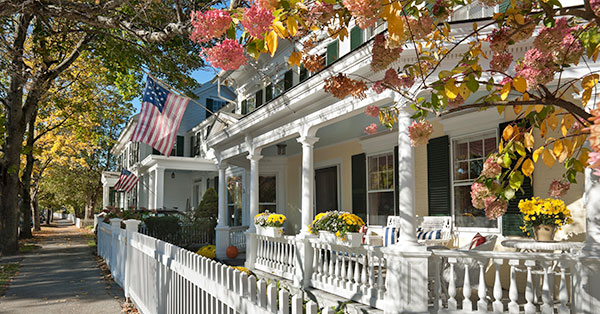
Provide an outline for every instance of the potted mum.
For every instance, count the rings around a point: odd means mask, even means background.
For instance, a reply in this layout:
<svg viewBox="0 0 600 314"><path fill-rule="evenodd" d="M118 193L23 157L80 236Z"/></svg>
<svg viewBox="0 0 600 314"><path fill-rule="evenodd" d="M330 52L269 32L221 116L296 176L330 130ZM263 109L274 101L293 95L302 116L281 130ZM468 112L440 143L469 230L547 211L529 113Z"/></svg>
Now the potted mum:
<svg viewBox="0 0 600 314"><path fill-rule="evenodd" d="M554 236L555 231L565 225L573 222L570 210L567 208L562 200L547 198L549 199L542 199L538 197L534 197L527 200L521 200L518 206L522 215L524 226L520 228L524 231L529 232L533 230L536 241L552 241Z"/></svg>
<svg viewBox="0 0 600 314"><path fill-rule="evenodd" d="M338 243L354 247L360 246L362 243L362 234L359 232L364 223L361 218L353 214L346 212L331 211L329 212L321 213L316 216L313 222L309 227L309 231L314 234L318 234L321 241L329 243Z"/></svg>
<svg viewBox="0 0 600 314"><path fill-rule="evenodd" d="M285 215L273 213L266 211L258 214L254 218L254 223L257 229L257 233L260 235L272 237L281 237L283 234L283 225L286 219Z"/></svg>

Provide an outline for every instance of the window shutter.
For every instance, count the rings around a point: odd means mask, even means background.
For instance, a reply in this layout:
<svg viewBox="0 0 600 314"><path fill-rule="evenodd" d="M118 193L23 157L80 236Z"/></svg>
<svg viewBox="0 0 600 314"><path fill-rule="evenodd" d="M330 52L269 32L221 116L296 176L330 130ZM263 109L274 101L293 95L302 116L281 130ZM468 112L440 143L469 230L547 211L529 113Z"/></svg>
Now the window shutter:
<svg viewBox="0 0 600 314"><path fill-rule="evenodd" d="M359 47L363 42L363 34L362 29L356 26L351 29L350 36L350 40L351 50L353 50Z"/></svg>
<svg viewBox="0 0 600 314"><path fill-rule="evenodd" d="M367 217L367 193L366 162L366 156L363 152L362 154L353 155L351 158L351 165L352 169L351 173L352 177L352 212L360 217L365 221Z"/></svg>
<svg viewBox="0 0 600 314"><path fill-rule="evenodd" d="M274 85L270 84L265 88L265 103L268 102L273 99L273 86Z"/></svg>
<svg viewBox="0 0 600 314"><path fill-rule="evenodd" d="M206 109L209 109L206 112L206 118L210 117L214 111L215 111L213 106L214 102L213 99L209 98L207 98L206 101Z"/></svg>
<svg viewBox="0 0 600 314"><path fill-rule="evenodd" d="M177 139L176 146L176 156L184 156L184 136L177 136L176 141Z"/></svg>
<svg viewBox="0 0 600 314"><path fill-rule="evenodd" d="M286 91L293 87L293 71L291 70L289 70L285 73L284 78L284 90Z"/></svg>
<svg viewBox="0 0 600 314"><path fill-rule="evenodd" d="M520 228L522 221L521 215L518 206L519 201L523 199L527 199L533 197L533 186L530 177L525 177L521 187L523 191L522 193L520 190L515 193L515 197L509 202L506 214L502 218L502 234L505 236L515 235L518 236L523 236L524 234ZM511 122L507 122L499 124L499 139L502 139L502 134L504 130Z"/></svg>
<svg viewBox="0 0 600 314"><path fill-rule="evenodd" d="M397 212L399 209L399 184L398 157L398 146L395 146L394 149L393 153L394 163L393 161L394 169L394 201L395 207L394 212L398 214Z"/></svg>
<svg viewBox="0 0 600 314"><path fill-rule="evenodd" d="M154 148L152 148L152 154L155 155L162 155L159 151Z"/></svg>
<svg viewBox="0 0 600 314"><path fill-rule="evenodd" d="M300 66L299 77L299 81L302 82L308 78L308 72L306 68L305 69L303 62Z"/></svg>
<svg viewBox="0 0 600 314"><path fill-rule="evenodd" d="M259 108L263 103L263 90L261 89L257 91L255 95L256 97L256 104L255 108Z"/></svg>
<svg viewBox="0 0 600 314"><path fill-rule="evenodd" d="M451 215L451 200L450 195L451 191L450 176L450 161L449 136L442 136L430 140L427 146L427 161L428 183L428 197L429 215L433 216L438 215L447 216Z"/></svg>
<svg viewBox="0 0 600 314"><path fill-rule="evenodd" d="M248 103L247 99L245 100L243 100L241 106L241 114L247 114L248 110L248 108L247 103Z"/></svg>
<svg viewBox="0 0 600 314"><path fill-rule="evenodd" d="M219 189L218 187L219 185L219 177L217 176L215 177L214 178L214 188L217 193L218 193Z"/></svg>
<svg viewBox="0 0 600 314"><path fill-rule="evenodd" d="M504 0L499 6L499 12L501 13L505 13L510 6L511 1L509 0Z"/></svg>
<svg viewBox="0 0 600 314"><path fill-rule="evenodd" d="M338 40L335 40L335 41L331 43L327 46L326 61L327 65L331 64L332 63L338 59Z"/></svg>

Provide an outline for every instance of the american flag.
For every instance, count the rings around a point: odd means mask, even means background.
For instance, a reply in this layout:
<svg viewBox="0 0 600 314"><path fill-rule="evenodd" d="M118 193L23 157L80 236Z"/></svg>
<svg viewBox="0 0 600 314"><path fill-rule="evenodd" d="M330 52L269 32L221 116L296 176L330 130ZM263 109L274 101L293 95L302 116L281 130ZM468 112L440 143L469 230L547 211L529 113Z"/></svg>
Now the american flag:
<svg viewBox="0 0 600 314"><path fill-rule="evenodd" d="M142 102L141 113L139 121L131 137L131 141L145 143L153 147L166 156L169 156L173 147L182 118L190 99L186 97L177 95L158 84L149 76L148 76Z"/></svg>
<svg viewBox="0 0 600 314"><path fill-rule="evenodd" d="M121 172L120 177L116 184L115 183L114 190L117 191L123 191L127 193L128 193L135 187L139 180L137 176L129 171L123 168Z"/></svg>

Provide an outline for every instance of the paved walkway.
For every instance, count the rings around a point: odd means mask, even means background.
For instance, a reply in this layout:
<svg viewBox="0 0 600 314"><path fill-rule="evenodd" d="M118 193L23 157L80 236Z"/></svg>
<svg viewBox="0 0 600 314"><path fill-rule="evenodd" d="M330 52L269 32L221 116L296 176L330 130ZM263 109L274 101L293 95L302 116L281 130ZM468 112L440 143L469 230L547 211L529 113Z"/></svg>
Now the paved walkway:
<svg viewBox="0 0 600 314"><path fill-rule="evenodd" d="M0 297L0 313L5 314L19 313L36 314L69 314L74 313L114 314L121 313L120 301L123 297L122 290L114 283L110 284L102 278L102 274L88 244L89 236L86 232L75 227L68 220L55 220L54 225L42 228L42 232L36 233L37 244L42 248L22 256L20 271L10 284L4 297ZM3 258L1 262L7 262L7 258Z"/></svg>

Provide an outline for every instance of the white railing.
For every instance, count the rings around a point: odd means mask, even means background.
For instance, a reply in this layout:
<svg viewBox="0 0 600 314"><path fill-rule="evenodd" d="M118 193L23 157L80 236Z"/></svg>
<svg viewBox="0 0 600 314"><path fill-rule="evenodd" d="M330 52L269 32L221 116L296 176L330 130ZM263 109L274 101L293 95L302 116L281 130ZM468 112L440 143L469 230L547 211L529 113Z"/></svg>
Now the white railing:
<svg viewBox="0 0 600 314"><path fill-rule="evenodd" d="M124 289L125 295L132 300L142 314L165 313L189 314L194 313L230 313L317 314L317 305L310 300L303 311L303 298L294 294L290 299L290 293L285 289L278 289L274 282L267 286L265 280L260 280L243 272L160 240L133 231L120 229L120 220L107 224L100 221L98 231L98 252L108 263L112 273L122 272L122 281L117 281ZM322 313L333 314L333 310L323 308Z"/></svg>
<svg viewBox="0 0 600 314"><path fill-rule="evenodd" d="M310 241L313 249L311 286L363 304L382 309L385 307L384 302L386 282L385 270L387 261L380 247L363 246L355 247L320 242L317 238Z"/></svg>
<svg viewBox="0 0 600 314"><path fill-rule="evenodd" d="M246 250L246 235L245 233L248 228L248 226L235 226L229 228L229 246L233 246L237 247L239 252L245 252Z"/></svg>
<svg viewBox="0 0 600 314"><path fill-rule="evenodd" d="M262 271L281 277L285 279L292 280L296 271L296 240L294 236L270 237L269 236L257 235L257 254L255 264L255 268Z"/></svg>
<svg viewBox="0 0 600 314"><path fill-rule="evenodd" d="M176 233L164 234L160 232L154 232L150 230L144 225L140 225L139 232L146 235L162 240L180 247L188 247L206 244L214 244L214 231L210 232L204 230L200 230L197 226L185 224L180 226Z"/></svg>
<svg viewBox="0 0 600 314"><path fill-rule="evenodd" d="M576 259L570 254L506 252L439 250L434 250L430 261L433 274L429 274L434 284L430 292L433 304L433 313L515 313L566 313L574 313L573 282L572 274L574 274ZM501 280L503 274L508 277L509 288L507 293L503 292ZM486 271L490 271L494 280L486 281ZM510 271L502 272L502 267L508 267ZM555 296L554 291L559 291Z"/></svg>

